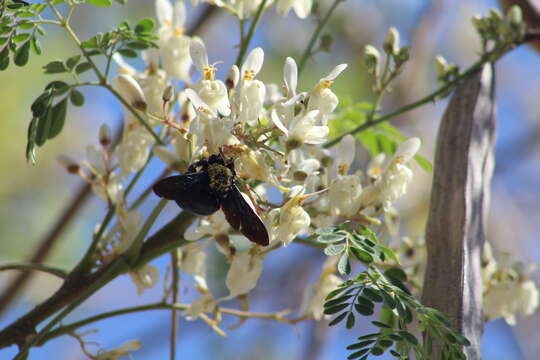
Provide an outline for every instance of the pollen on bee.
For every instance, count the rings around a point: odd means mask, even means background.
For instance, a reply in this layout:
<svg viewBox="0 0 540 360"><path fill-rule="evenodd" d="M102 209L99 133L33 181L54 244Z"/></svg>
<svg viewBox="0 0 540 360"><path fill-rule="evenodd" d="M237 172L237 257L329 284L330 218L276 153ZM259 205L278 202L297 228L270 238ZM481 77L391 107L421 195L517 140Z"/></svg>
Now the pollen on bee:
<svg viewBox="0 0 540 360"><path fill-rule="evenodd" d="M220 164L209 164L208 169L208 175L210 179L210 186L213 190L217 192L224 193L228 191L231 187L233 178L233 174L231 170L225 166Z"/></svg>

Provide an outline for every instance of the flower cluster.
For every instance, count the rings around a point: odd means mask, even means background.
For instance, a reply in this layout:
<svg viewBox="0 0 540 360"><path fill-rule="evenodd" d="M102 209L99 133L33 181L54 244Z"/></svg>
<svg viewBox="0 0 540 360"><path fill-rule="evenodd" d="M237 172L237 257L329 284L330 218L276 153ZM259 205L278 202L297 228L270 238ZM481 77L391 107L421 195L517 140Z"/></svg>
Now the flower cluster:
<svg viewBox="0 0 540 360"><path fill-rule="evenodd" d="M241 66L232 65L225 80L217 78L216 71L221 59L209 59L205 44L201 39L187 37L184 32L185 12L183 1L172 4L165 0L156 0L156 10L159 23L159 49L145 52L146 69L140 73L116 56L119 72L112 85L130 107L126 112L122 139L115 151L110 150L110 139L103 145L89 147L87 164L93 175L89 178L97 195L115 209L118 220L102 239L98 247L97 260L104 264L125 252L135 240L141 228L141 215L125 205L126 182L143 167L152 151L170 169L185 171L188 165L201 157L219 153L234 159L238 178L243 179L245 196L254 200L255 208L266 225L271 242L268 248L248 244L245 238L231 233L232 229L221 212L202 218L185 233L185 239L193 241L212 237L230 265L225 281L230 293L224 298L215 300L206 282L206 246L195 242L183 248L179 256L179 268L194 277L196 287L202 297L184 314L192 320L213 307L221 300L244 295L254 289L263 270L264 258L268 252L291 243L297 238L311 234L314 228L331 225L348 220L359 223L394 211L393 203L405 194L413 175L408 165L421 145L417 137L402 142L392 156L381 154L373 159L363 173L354 162L357 142L353 136L347 134L333 149L324 149L323 144L328 141L329 128L339 101L331 86L348 67L340 63L305 91L299 85L297 64L291 57L285 60L281 84L264 82L258 76L264 64L264 51L260 48L252 49ZM320 318L323 293L340 280L331 274L335 266L328 265L306 306L314 317ZM159 278L159 271L149 264L130 273L139 293L155 285ZM302 17L311 6L309 1L276 1L277 10L284 13L291 7ZM155 139L141 123L139 117L144 118L156 133L160 133L163 144L157 144ZM184 88L174 90L179 80L183 81ZM230 7L226 2L214 2Z"/></svg>

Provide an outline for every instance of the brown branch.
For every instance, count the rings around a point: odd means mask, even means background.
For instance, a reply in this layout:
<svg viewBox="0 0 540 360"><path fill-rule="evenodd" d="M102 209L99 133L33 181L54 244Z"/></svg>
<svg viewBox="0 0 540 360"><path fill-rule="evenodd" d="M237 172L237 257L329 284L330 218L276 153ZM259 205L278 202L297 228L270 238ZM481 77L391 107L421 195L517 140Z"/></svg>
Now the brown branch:
<svg viewBox="0 0 540 360"><path fill-rule="evenodd" d="M495 114L493 68L491 65L485 65L482 70L460 84L448 105L439 129L436 149L433 185L431 195L430 211L426 231L426 241L428 253L427 267L423 287L422 304L438 309L448 315L453 326L464 336L472 343L463 350L469 360L481 359L480 344L483 329L482 300L482 282L480 264L480 257L485 238L485 224L489 203L491 175L493 170L496 120ZM439 344L435 344L434 354L442 353Z"/></svg>
<svg viewBox="0 0 540 360"><path fill-rule="evenodd" d="M72 272L60 288L49 298L37 306L32 310L5 328L0 331L0 348L6 347L15 344L23 346L29 338L36 333L36 326L49 317L67 305L77 300L81 294L87 289L104 280L104 275L108 273L109 268L114 265L114 262L91 274L78 273ZM134 265L134 268L140 267L149 261L169 251L173 248L186 243L182 236L185 231L190 225L194 219L194 215L188 213L182 212L147 240L142 247L141 255Z"/></svg>

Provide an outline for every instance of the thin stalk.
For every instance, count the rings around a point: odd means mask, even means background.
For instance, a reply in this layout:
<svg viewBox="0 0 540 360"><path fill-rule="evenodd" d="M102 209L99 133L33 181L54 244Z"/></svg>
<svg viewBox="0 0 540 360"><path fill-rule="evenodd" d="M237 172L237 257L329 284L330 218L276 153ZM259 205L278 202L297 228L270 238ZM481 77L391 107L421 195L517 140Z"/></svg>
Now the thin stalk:
<svg viewBox="0 0 540 360"><path fill-rule="evenodd" d="M334 2L324 17L319 23L311 37L299 63L298 68L298 75L300 75L305 66L306 63L312 53L313 48L322 30L329 20L334 11L340 3L345 0L335 0Z"/></svg>
<svg viewBox="0 0 540 360"><path fill-rule="evenodd" d="M460 81L478 71L488 61L484 59L481 59L469 68L469 69L458 76L453 81L449 82L430 94L416 101L406 105L390 113L370 122L366 122L347 132L329 141L323 145L324 148L328 148L333 146L339 142L345 136L350 134L351 135L361 132L371 127L386 121L402 114L427 103L436 101L437 97L443 94L458 84Z"/></svg>
<svg viewBox="0 0 540 360"><path fill-rule="evenodd" d="M68 274L65 270L48 266L37 264L8 264L4 265L0 265L0 271L11 270L31 270L43 272L48 273L54 275L63 279L67 278Z"/></svg>
<svg viewBox="0 0 540 360"><path fill-rule="evenodd" d="M180 278L178 263L178 252L174 250L170 252L171 256L172 278L172 303L174 304L178 303L179 295L178 297L179 292L178 285ZM171 323L170 346L170 360L176 360L176 344L178 333L179 314L177 309L173 308L171 310Z"/></svg>
<svg viewBox="0 0 540 360"><path fill-rule="evenodd" d="M241 43L239 52L236 59L235 64L239 67L241 66L244 57L247 51L250 42L254 34L256 28L259 22L265 6L267 0L262 0L262 1L256 13L254 18L251 23L248 33Z"/></svg>

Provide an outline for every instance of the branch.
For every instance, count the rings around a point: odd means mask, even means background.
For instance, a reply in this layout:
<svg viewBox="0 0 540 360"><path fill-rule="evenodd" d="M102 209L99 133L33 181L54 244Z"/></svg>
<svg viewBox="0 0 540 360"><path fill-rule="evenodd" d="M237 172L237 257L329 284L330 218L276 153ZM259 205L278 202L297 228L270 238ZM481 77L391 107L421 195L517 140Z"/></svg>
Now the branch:
<svg viewBox="0 0 540 360"><path fill-rule="evenodd" d="M123 267L120 271L113 273L109 272L112 266L117 266L124 259L120 259L91 274L83 274L76 272L71 272L62 286L49 298L8 326L0 331L0 349L15 344L23 347L31 336L36 334L36 326L66 306L75 302L88 290L103 282L107 283L122 273L129 271L129 267ZM148 239L142 246L141 254L133 266L138 267L143 265L157 257L187 243L182 235L196 217L190 213L182 212Z"/></svg>
<svg viewBox="0 0 540 360"><path fill-rule="evenodd" d="M267 0L262 0L261 4L260 4L258 9L248 31L248 33L243 41L242 41L240 49L236 59L235 64L239 67L241 67L245 54L247 51L250 42L254 34L256 28L259 22L265 6Z"/></svg>
<svg viewBox="0 0 540 360"><path fill-rule="evenodd" d="M314 45L322 30L329 20L334 11L340 3L345 0L335 0L323 19L319 23L311 37L299 63L298 68L298 75L300 75L309 57L311 56Z"/></svg>

